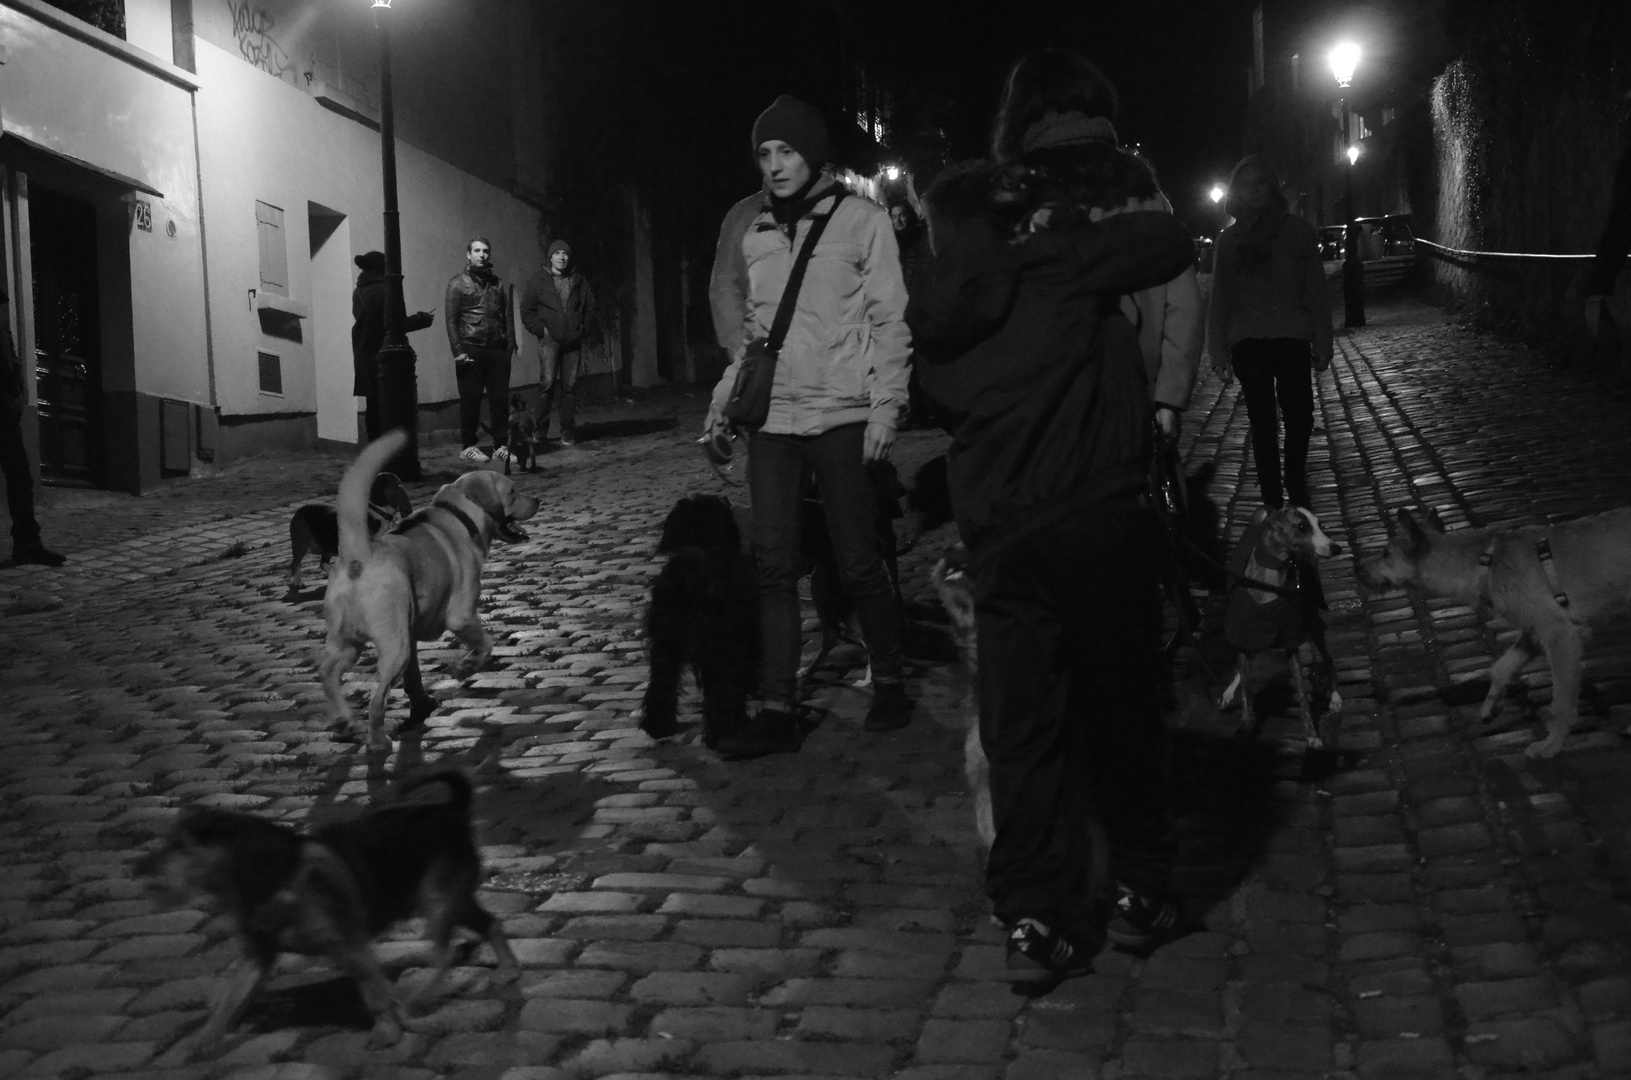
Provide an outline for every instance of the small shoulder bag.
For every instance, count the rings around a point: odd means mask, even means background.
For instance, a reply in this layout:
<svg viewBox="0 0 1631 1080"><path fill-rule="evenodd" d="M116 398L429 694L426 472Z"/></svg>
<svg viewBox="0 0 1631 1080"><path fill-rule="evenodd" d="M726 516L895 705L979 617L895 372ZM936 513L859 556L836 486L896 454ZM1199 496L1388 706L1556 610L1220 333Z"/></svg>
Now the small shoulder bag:
<svg viewBox="0 0 1631 1080"><path fill-rule="evenodd" d="M751 432L759 429L767 421L778 355L789 329L796 305L796 300L807 267L819 238L844 197L845 192L840 188L828 213L813 220L806 238L796 258L768 335L751 340L746 344L735 382L723 410L723 417L728 424Z"/></svg>

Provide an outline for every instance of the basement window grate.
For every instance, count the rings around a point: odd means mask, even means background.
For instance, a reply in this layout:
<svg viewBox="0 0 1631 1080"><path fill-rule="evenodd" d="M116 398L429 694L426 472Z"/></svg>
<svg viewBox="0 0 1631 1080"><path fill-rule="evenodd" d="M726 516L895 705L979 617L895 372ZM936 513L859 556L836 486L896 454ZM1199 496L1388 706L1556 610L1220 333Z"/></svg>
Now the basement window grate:
<svg viewBox="0 0 1631 1080"><path fill-rule="evenodd" d="M280 355L264 351L258 351L259 389L263 393L281 396L283 392L281 369L281 360Z"/></svg>

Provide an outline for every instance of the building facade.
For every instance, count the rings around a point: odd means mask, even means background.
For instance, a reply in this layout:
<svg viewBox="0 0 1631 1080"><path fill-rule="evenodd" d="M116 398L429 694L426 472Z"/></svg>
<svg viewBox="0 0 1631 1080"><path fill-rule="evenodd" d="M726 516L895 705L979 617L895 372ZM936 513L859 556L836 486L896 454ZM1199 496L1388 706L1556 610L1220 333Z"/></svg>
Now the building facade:
<svg viewBox="0 0 1631 1080"><path fill-rule="evenodd" d="M223 461L261 450L357 443L360 401L351 394L350 301L357 254L383 247L377 29L366 0L0 0L0 171L4 187L5 281L19 350L35 360L27 436L46 480L141 491L202 461ZM539 28L529 0L401 0L383 14L391 34L406 307L437 311L436 326L416 334L422 431L432 439L453 426L457 392L441 314L444 284L460 267L470 237L489 237L500 273L518 283L537 268L544 153L534 64ZM513 376L518 385L537 380L531 341Z"/></svg>

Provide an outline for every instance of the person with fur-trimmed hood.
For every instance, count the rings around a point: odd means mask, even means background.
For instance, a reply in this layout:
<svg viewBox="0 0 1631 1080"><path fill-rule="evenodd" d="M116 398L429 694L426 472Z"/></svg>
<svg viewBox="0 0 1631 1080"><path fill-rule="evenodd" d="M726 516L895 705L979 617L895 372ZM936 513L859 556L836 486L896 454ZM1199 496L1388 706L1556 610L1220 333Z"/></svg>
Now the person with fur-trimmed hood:
<svg viewBox="0 0 1631 1080"><path fill-rule="evenodd" d="M753 515L752 539L760 570L763 647L763 708L746 727L719 740L720 751L739 758L799 750L804 732L795 712L801 624L798 593L800 512L806 471L814 474L844 585L853 600L870 658L874 688L864 727L872 731L894 730L909 723L912 707L903 681L901 619L876 527L878 501L866 465L889 458L907 391L910 338L904 318L906 298L894 233L885 208L847 192L827 170L829 138L825 122L815 108L784 94L756 119L751 144L767 193L739 239L746 286L742 330L730 362L714 392L704 431L711 436L727 429L724 414L748 341L768 336L802 244L820 217L829 215L795 301L791 322L777 359L768 417L749 439L749 484ZM743 283L731 260L716 261L716 290ZM715 311L735 305L734 295L715 294Z"/></svg>
<svg viewBox="0 0 1631 1080"><path fill-rule="evenodd" d="M1193 261L1193 243L1178 218L1128 202L1149 179L1149 168L1114 142L1114 88L1097 68L1074 52L1050 48L1019 61L1010 74L996 126L993 161L961 166L934 182L926 196L933 261L913 292L910 315L924 387L955 419L948 471L953 510L972 561L975 590L981 742L988 759L996 831L985 878L995 914L1008 929L1008 967L1020 979L1084 975L1107 934L1128 947L1149 948L1177 934L1181 913L1165 893L1169 866L1159 685L1163 533L1145 494L1152 449L1153 405L1137 332L1120 307L1120 297L1176 278ZM1109 905L1094 905L1095 819L1109 836Z"/></svg>
<svg viewBox="0 0 1631 1080"><path fill-rule="evenodd" d="M538 441L546 440L555 396L559 392L561 444L574 444L575 385L581 371L584 338L594 310L593 292L585 276L574 267L571 245L558 237L547 246L545 269L529 278L523 291L520 314L524 327L538 339L540 351L539 407L536 416Z"/></svg>

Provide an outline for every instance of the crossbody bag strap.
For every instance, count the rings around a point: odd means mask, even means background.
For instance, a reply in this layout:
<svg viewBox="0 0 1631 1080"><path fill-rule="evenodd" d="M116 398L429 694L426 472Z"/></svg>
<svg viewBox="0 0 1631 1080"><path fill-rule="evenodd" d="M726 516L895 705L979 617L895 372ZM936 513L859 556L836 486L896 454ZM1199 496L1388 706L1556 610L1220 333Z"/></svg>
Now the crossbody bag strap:
<svg viewBox="0 0 1631 1080"><path fill-rule="evenodd" d="M802 281L816 245L828 222L836 212L846 193L840 186L828 212L813 220L806 238L796 258L766 341L766 349L772 355L778 355L790 327Z"/></svg>

